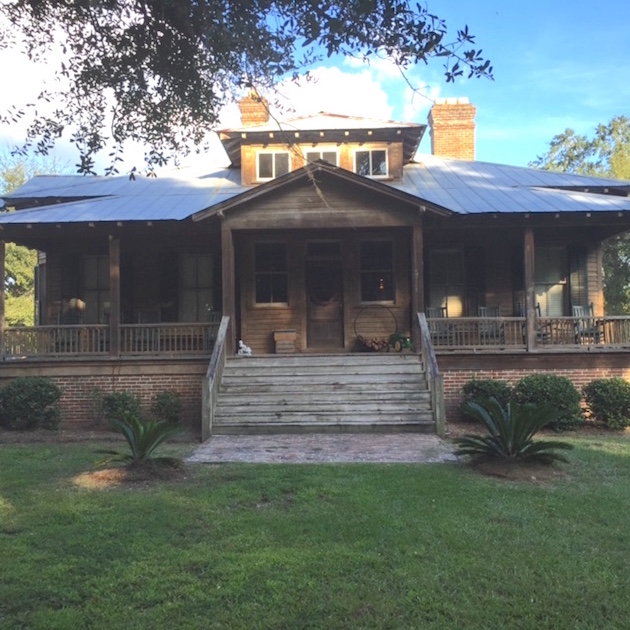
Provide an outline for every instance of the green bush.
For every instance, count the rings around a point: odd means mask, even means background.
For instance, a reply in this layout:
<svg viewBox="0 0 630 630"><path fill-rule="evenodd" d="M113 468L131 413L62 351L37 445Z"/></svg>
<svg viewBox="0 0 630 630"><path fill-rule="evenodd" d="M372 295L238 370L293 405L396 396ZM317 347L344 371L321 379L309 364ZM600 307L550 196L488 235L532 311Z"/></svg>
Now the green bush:
<svg viewBox="0 0 630 630"><path fill-rule="evenodd" d="M610 429L622 429L630 424L630 383L621 378L595 379L584 387L583 391L587 405L594 418L605 423Z"/></svg>
<svg viewBox="0 0 630 630"><path fill-rule="evenodd" d="M177 424L181 421L182 405L182 399L179 393L172 391L163 391L156 394L152 399L151 410L152 415L156 420L166 422L172 424Z"/></svg>
<svg viewBox="0 0 630 630"><path fill-rule="evenodd" d="M558 431L574 429L584 421L581 408L581 395L573 383L566 377L555 374L533 374L523 378L518 382L513 391L513 398L515 402L522 405L526 404L549 405L555 410L555 419L549 423L549 427Z"/></svg>
<svg viewBox="0 0 630 630"><path fill-rule="evenodd" d="M39 427L51 430L56 429L61 419L61 411L59 405L61 394L60 388L47 378L39 377L20 377L14 379L0 391L0 425L8 429L17 430L29 430Z"/></svg>
<svg viewBox="0 0 630 630"><path fill-rule="evenodd" d="M104 418L108 421L117 420L115 421L126 422L132 419L138 419L142 416L140 399L135 395L129 392L113 392L102 397L102 408Z"/></svg>
<svg viewBox="0 0 630 630"><path fill-rule="evenodd" d="M473 378L462 386L462 393L463 399L461 408L463 420L476 420L476 416L469 414L466 410L469 403L483 404L493 398L498 401L503 408L510 402L512 394L512 389L506 382L493 379L477 379Z"/></svg>
<svg viewBox="0 0 630 630"><path fill-rule="evenodd" d="M469 456L474 460L488 460L499 459L512 462L519 461L527 461L547 464L567 460L557 450L570 450L571 446L562 442L554 441L534 441L533 436L555 418L556 413L554 408L548 405L541 405L508 403L505 407L494 398L480 404L473 402L466 404L466 413L474 417L486 427L487 435L469 435L454 439L457 455Z"/></svg>
<svg viewBox="0 0 630 630"><path fill-rule="evenodd" d="M110 426L117 432L123 435L129 447L130 453L124 453L114 450L104 450L99 452L105 453L109 456L98 464L103 465L113 462L120 462L129 466L140 465L150 460L171 464L178 463L174 458L156 458L153 453L161 444L183 432L184 428L164 422L145 421L136 416L123 421L110 418Z"/></svg>

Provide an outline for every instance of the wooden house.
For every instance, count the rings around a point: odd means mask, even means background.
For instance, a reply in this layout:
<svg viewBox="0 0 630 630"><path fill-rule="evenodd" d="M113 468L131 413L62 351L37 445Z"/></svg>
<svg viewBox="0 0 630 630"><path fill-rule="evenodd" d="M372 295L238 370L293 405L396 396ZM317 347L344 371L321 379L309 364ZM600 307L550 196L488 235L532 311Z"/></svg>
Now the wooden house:
<svg viewBox="0 0 630 630"><path fill-rule="evenodd" d="M345 424L335 407L349 407L330 397L340 381L321 382L318 396L293 416L286 410L289 400L331 374L376 373L371 378L392 381L392 390L380 390L377 381L356 381L357 399L372 399L375 428L385 415L403 417L409 431L419 414L408 391L429 387L432 428L442 403L434 377L443 378L447 415L455 410L460 386L473 375L516 379L529 371L560 370L581 384L597 375L626 375L630 344L630 320L603 313L601 242L630 228L630 183L474 161L474 107L464 99L438 101L429 116L432 155L416 153L427 126L420 124L376 121L321 113L280 123L269 119L266 103L247 97L241 103L242 127L218 132L230 162L229 167L199 176L183 173L152 178L37 176L4 199L13 212L0 213L1 238L39 250L36 327L2 328L0 381L26 373L46 374L62 383L67 417L75 422L89 419L86 411L92 390L132 389L147 399L159 389L175 389L185 396L188 421L199 423L202 386L205 382L204 415L232 431L249 408L266 409L268 430L314 425L358 428L355 412ZM230 366L249 373L282 373L295 386L284 391L280 400L249 400L231 409L213 409L230 382L221 370ZM420 374L421 388L398 381L383 367L416 361L433 372ZM237 361L238 339L251 348L254 358ZM328 401L326 412L317 413L318 400ZM389 348L394 358L369 351ZM255 382L241 388L253 392ZM255 431L251 417L245 427ZM355 400L344 390L345 401Z"/></svg>

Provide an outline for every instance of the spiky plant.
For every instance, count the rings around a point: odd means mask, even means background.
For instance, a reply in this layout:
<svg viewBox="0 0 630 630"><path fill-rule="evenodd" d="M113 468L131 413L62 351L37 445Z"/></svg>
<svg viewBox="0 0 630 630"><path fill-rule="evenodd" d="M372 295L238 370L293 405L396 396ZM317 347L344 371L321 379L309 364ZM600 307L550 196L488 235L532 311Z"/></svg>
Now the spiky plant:
<svg viewBox="0 0 630 630"><path fill-rule="evenodd" d="M480 421L487 428L488 434L483 436L468 435L455 439L456 454L468 456L475 460L501 459L511 461L525 461L549 464L556 461L568 461L556 450L569 450L573 446L559 441L534 441L532 437L548 424L554 421L556 416L553 408L549 406L539 406L531 404L520 405L508 402L504 408L496 399L492 398L482 404L470 402L464 406L465 413Z"/></svg>
<svg viewBox="0 0 630 630"><path fill-rule="evenodd" d="M176 462L171 458L155 458L153 454L157 447L166 441L183 432L183 428L166 422L148 421L143 420L135 416L131 416L124 420L110 419L110 426L117 432L123 435L130 448L131 453L123 453L113 450L99 451L109 455L109 457L100 462L101 465L113 462L123 463L127 465L138 465L149 460L168 462Z"/></svg>

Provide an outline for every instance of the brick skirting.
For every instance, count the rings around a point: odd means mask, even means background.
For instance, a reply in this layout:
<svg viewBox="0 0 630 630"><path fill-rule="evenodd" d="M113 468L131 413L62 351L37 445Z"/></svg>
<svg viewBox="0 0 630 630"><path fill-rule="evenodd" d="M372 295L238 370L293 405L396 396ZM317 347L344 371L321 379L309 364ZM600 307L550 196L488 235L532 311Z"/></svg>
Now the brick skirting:
<svg viewBox="0 0 630 630"><path fill-rule="evenodd" d="M48 377L62 389L61 405L63 417L61 426L66 429L75 428L79 429L96 427L104 420L98 416L98 397L103 394L125 391L132 392L140 398L144 410L148 412L153 396L160 391L175 391L182 396L182 422L196 431L200 431L201 421L201 383L207 369L207 360L173 361L166 360L154 361L141 360L135 361L74 361L3 364L0 368L0 387L17 376L39 376Z"/></svg>
<svg viewBox="0 0 630 630"><path fill-rule="evenodd" d="M453 422L460 418L461 390L462 386L473 378L482 379L493 379L505 381L508 385L513 386L523 377L536 373L547 373L563 375L570 379L579 390L594 379L618 377L630 381L630 354L617 352L589 353L567 353L548 355L481 355L459 356L438 356L438 364L444 379L445 405L447 422Z"/></svg>

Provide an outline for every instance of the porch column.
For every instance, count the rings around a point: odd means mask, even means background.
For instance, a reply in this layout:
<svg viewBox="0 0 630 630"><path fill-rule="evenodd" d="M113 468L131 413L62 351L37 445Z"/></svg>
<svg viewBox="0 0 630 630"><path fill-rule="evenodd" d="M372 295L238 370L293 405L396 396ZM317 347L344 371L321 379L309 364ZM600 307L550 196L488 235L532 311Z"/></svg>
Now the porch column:
<svg viewBox="0 0 630 630"><path fill-rule="evenodd" d="M535 320L536 316L535 301L535 278L534 274L535 248L533 228L527 226L524 233L524 269L525 301L526 331L526 347L528 351L535 350L537 345L536 338L536 324Z"/></svg>
<svg viewBox="0 0 630 630"><path fill-rule="evenodd" d="M109 236L109 266L110 288L110 316L109 320L110 352L110 356L115 357L120 357L120 311L121 307L120 300L120 240L111 235Z"/></svg>
<svg viewBox="0 0 630 630"><path fill-rule="evenodd" d="M4 336L5 324L5 254L6 248L5 241L0 241L0 277L1 281L0 292L0 361L4 360L5 352Z"/></svg>
<svg viewBox="0 0 630 630"><path fill-rule="evenodd" d="M235 338L235 266L233 234L229 224L223 219L221 226L222 266L222 290L223 302L222 307L223 315L230 318L226 341L226 351L228 356L233 355L236 347Z"/></svg>
<svg viewBox="0 0 630 630"><path fill-rule="evenodd" d="M415 348L419 348L419 332L417 324L417 313L425 311L424 282L424 262L423 239L423 228L421 219L420 219L413 225L412 242L412 277L411 281L412 287L412 342Z"/></svg>

